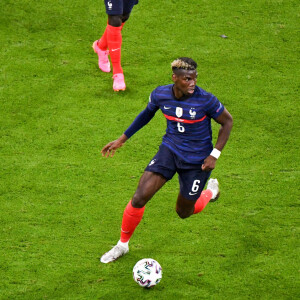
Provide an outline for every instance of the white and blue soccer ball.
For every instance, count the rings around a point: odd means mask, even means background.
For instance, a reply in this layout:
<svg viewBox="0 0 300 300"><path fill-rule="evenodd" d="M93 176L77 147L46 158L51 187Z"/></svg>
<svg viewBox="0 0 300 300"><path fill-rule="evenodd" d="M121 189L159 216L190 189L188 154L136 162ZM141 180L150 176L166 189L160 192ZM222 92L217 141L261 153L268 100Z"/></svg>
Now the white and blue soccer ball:
<svg viewBox="0 0 300 300"><path fill-rule="evenodd" d="M133 269L133 279L141 286L147 288L154 286L159 283L162 277L162 269L160 265L156 260L149 258L144 258L136 263Z"/></svg>

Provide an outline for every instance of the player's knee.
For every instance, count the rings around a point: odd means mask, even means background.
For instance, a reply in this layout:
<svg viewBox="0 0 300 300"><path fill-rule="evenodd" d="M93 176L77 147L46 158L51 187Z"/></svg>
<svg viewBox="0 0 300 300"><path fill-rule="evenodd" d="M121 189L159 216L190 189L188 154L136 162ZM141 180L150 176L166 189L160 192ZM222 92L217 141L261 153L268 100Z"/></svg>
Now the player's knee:
<svg viewBox="0 0 300 300"><path fill-rule="evenodd" d="M141 208L145 206L149 199L148 199L147 195L146 195L142 192L140 191L136 191L136 192L132 198L132 206L136 208Z"/></svg>
<svg viewBox="0 0 300 300"><path fill-rule="evenodd" d="M122 23L126 22L129 18L130 14L129 12L128 14L124 14L122 17Z"/></svg>
<svg viewBox="0 0 300 300"><path fill-rule="evenodd" d="M181 219L183 219L187 218L191 216L193 212L191 211L184 210L182 209L176 208L176 211L178 215Z"/></svg>
<svg viewBox="0 0 300 300"><path fill-rule="evenodd" d="M122 24L122 15L109 15L108 18L108 24L111 26L116 27L120 27Z"/></svg>

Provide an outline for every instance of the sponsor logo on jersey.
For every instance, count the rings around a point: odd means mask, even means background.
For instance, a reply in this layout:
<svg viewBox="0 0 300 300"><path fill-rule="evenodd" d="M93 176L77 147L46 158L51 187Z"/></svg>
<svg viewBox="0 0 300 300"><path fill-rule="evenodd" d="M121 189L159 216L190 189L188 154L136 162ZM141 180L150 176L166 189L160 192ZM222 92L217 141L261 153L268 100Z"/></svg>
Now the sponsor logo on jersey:
<svg viewBox="0 0 300 300"><path fill-rule="evenodd" d="M189 112L191 119L195 119L196 113L195 108L191 108L189 111Z"/></svg>
<svg viewBox="0 0 300 300"><path fill-rule="evenodd" d="M164 106L164 109L169 110L167 109L171 109L171 107Z"/></svg>
<svg viewBox="0 0 300 300"><path fill-rule="evenodd" d="M179 118L183 115L183 111L182 107L176 107L176 112L175 112L177 117Z"/></svg>

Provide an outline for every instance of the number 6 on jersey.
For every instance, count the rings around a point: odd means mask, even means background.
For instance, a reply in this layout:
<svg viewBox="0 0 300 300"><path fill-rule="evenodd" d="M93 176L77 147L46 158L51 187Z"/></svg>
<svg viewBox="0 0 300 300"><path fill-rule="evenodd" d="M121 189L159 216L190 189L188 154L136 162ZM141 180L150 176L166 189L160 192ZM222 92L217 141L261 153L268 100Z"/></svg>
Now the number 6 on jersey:
<svg viewBox="0 0 300 300"><path fill-rule="evenodd" d="M177 123L178 131L182 133L186 131L185 130L184 126L182 126L179 122Z"/></svg>

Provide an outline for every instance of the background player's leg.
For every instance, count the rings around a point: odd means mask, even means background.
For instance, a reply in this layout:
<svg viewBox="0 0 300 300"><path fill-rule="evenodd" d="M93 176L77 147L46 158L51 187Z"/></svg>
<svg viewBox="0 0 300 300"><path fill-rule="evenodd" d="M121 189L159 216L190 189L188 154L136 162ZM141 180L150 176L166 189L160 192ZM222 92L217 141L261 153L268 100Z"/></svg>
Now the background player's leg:
<svg viewBox="0 0 300 300"><path fill-rule="evenodd" d="M103 34L99 40L98 39L97 44L100 50L102 51L106 51L108 46L107 39L107 25Z"/></svg>
<svg viewBox="0 0 300 300"><path fill-rule="evenodd" d="M122 16L122 18L121 31L122 31L126 21L127 21L130 15L131 14L126 14Z"/></svg>
<svg viewBox="0 0 300 300"><path fill-rule="evenodd" d="M113 69L113 74L123 73L123 70L121 66L121 54L122 36L121 32L122 26L122 15L109 15L108 18L107 35L108 47L110 51L111 63L112 61Z"/></svg>
<svg viewBox="0 0 300 300"><path fill-rule="evenodd" d="M121 60L122 38L122 34L121 32L125 23L129 18L132 7L129 7L129 12L122 15L108 15L108 32L107 37L109 52L113 68L113 80L114 78L113 89L116 91L125 90L126 86L123 71L121 64Z"/></svg>
<svg viewBox="0 0 300 300"><path fill-rule="evenodd" d="M111 71L110 64L108 57L109 52L107 49L108 45L107 38L107 26L105 30L105 31L101 38L93 43L93 48L95 53L97 53L98 57L98 64L100 69L104 72L109 72Z"/></svg>
<svg viewBox="0 0 300 300"><path fill-rule="evenodd" d="M126 90L126 86L122 67L121 66L121 56L122 36L121 32L122 28L122 15L108 17L107 34L107 39L110 57L113 68L113 80L114 78L113 87L114 91Z"/></svg>
<svg viewBox="0 0 300 300"><path fill-rule="evenodd" d="M121 66L121 50L122 40L121 27L122 23L120 18L120 26L116 27L109 24L107 27L107 38L108 46L112 64L113 66L113 74L123 73L123 70ZM112 17L111 15L109 19Z"/></svg>
<svg viewBox="0 0 300 300"><path fill-rule="evenodd" d="M122 15L122 24L123 26L125 22L129 19L130 13L126 13Z"/></svg>

